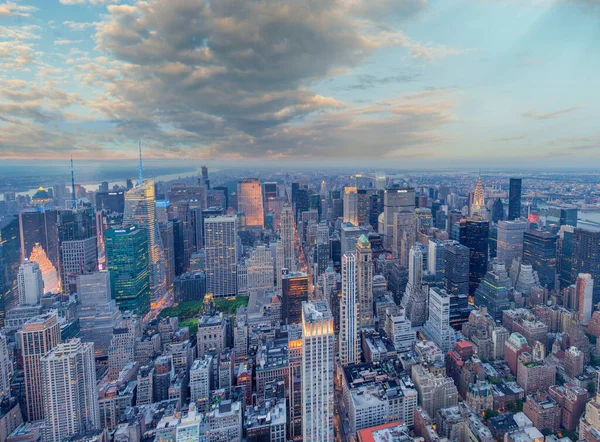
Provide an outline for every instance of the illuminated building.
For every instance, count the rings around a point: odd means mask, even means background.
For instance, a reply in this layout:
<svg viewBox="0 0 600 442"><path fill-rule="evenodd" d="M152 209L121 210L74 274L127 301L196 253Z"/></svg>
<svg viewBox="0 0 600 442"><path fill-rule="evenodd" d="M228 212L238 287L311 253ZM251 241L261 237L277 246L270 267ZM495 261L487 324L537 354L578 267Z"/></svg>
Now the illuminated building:
<svg viewBox="0 0 600 442"><path fill-rule="evenodd" d="M358 221L358 196L356 187L344 187L343 204L343 212L344 210L343 219L343 223L350 223L355 226L359 226Z"/></svg>
<svg viewBox="0 0 600 442"><path fill-rule="evenodd" d="M238 196L238 210L245 213L246 217L246 226L251 227L258 227L262 229L264 225L264 211L263 204L262 187L259 179L253 178L248 178L238 182L237 188Z"/></svg>
<svg viewBox="0 0 600 442"><path fill-rule="evenodd" d="M21 254L21 261L24 261L32 252L36 244L40 244L55 267L59 267L58 239L57 222L57 210L45 211L22 212L19 213L18 225Z"/></svg>
<svg viewBox="0 0 600 442"><path fill-rule="evenodd" d="M43 248L38 244L36 244L31 253L29 260L38 264L42 274L44 289L44 293L57 293L60 289L60 282L58 276L57 270L47 256Z"/></svg>
<svg viewBox="0 0 600 442"><path fill-rule="evenodd" d="M334 439L334 377L335 339L332 316L325 302L303 302L302 307L302 368L301 372L302 384L302 434L303 440L314 442L328 442Z"/></svg>
<svg viewBox="0 0 600 442"><path fill-rule="evenodd" d="M124 229L111 229L106 231L106 254L111 280L112 294L121 311L131 310L143 315L150 310L150 296L147 235L135 226Z"/></svg>
<svg viewBox="0 0 600 442"><path fill-rule="evenodd" d="M300 323L302 312L302 304L304 301L308 301L308 289L309 283L307 274L303 272L293 272L291 273L284 273L282 276L282 319L284 323L291 324Z"/></svg>
<svg viewBox="0 0 600 442"><path fill-rule="evenodd" d="M224 297L235 296L237 293L237 265L238 257L237 236L238 226L236 216L215 216L204 220L206 263L206 292L216 297Z"/></svg>
<svg viewBox="0 0 600 442"><path fill-rule="evenodd" d="M478 178L473 196L473 200L470 211L470 217L480 217L487 220L487 209L485 205L485 193L480 176Z"/></svg>

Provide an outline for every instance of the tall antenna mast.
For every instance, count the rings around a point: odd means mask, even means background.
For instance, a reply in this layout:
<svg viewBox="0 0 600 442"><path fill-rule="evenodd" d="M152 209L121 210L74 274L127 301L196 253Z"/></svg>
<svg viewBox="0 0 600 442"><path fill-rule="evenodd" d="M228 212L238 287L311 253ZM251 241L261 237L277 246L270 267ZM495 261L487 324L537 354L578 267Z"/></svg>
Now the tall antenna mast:
<svg viewBox="0 0 600 442"><path fill-rule="evenodd" d="M74 210L76 207L76 196L75 187L74 172L73 159L71 154L70 166L71 166L72 195L72 203L71 205Z"/></svg>
<svg viewBox="0 0 600 442"><path fill-rule="evenodd" d="M141 185L143 184L143 177L142 158L142 152L141 141L139 141L139 173L138 184Z"/></svg>

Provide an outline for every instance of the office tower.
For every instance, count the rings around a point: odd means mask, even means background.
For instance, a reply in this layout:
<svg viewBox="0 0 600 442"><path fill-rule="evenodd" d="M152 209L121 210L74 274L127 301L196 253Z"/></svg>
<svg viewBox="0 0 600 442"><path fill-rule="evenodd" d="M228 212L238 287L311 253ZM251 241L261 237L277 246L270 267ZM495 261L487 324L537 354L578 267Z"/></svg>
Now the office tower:
<svg viewBox="0 0 600 442"><path fill-rule="evenodd" d="M263 204L262 187L258 178L247 178L240 181L239 180L237 185L238 201L238 211L243 212L246 216L246 226L251 227L259 227L262 229L264 225L264 211Z"/></svg>
<svg viewBox="0 0 600 442"><path fill-rule="evenodd" d="M360 312L360 306L357 295L357 266L355 254L350 253L342 255L342 295L340 301L340 332L339 343L340 361L342 365L354 364L360 362L360 336L359 332Z"/></svg>
<svg viewBox="0 0 600 442"><path fill-rule="evenodd" d="M489 231L489 221L480 219L467 219L461 220L460 229L460 243L470 249L469 272L469 295L473 295L477 287L487 271L488 263Z"/></svg>
<svg viewBox="0 0 600 442"><path fill-rule="evenodd" d="M558 232L557 253L558 256L557 269L560 285L560 290L568 287L573 283L574 279L572 278L573 274L574 258L573 260L574 240L575 235L574 232L575 228L571 226L562 226Z"/></svg>
<svg viewBox="0 0 600 442"><path fill-rule="evenodd" d="M325 302L304 302L302 306L302 367L301 371L302 387L302 436L304 441L323 442L333 441L334 436L333 420L334 414L334 369L335 337L333 327L333 318Z"/></svg>
<svg viewBox="0 0 600 442"><path fill-rule="evenodd" d="M43 388L40 358L45 355L57 345L61 342L61 330L55 314L49 313L34 318L28 321L18 333L18 338L20 342L24 372L26 407L26 413L29 421L35 421L44 419L44 409Z"/></svg>
<svg viewBox="0 0 600 442"><path fill-rule="evenodd" d="M520 260L523 255L523 247L524 235L527 230L527 221L502 221L498 222L496 256L499 262L505 265L507 268L511 266L514 259Z"/></svg>
<svg viewBox="0 0 600 442"><path fill-rule="evenodd" d="M308 275L303 272L297 272L289 273L282 273L282 283L281 287L282 291L282 322L290 324L295 324L300 323L301 319L302 306L302 302L308 301Z"/></svg>
<svg viewBox="0 0 600 442"><path fill-rule="evenodd" d="M60 283L57 270L47 256L43 248L38 244L36 244L33 249L30 256L29 261L37 263L42 273L42 277L44 286L44 293L57 293L60 289Z"/></svg>
<svg viewBox="0 0 600 442"><path fill-rule="evenodd" d="M384 248L391 251L395 242L394 229L394 214L404 209L411 211L415 208L415 189L394 187L385 189L384 193L383 222L383 231L378 232L384 235Z"/></svg>
<svg viewBox="0 0 600 442"><path fill-rule="evenodd" d="M17 276L21 261L21 257L19 252L21 239L20 238L19 223L17 218L9 216L4 218L0 218L0 327L4 327L4 319L6 311L17 304L18 300L18 293Z"/></svg>
<svg viewBox="0 0 600 442"><path fill-rule="evenodd" d="M579 319L582 325L587 325L591 318L593 307L593 293L594 281L589 273L580 273L576 280L576 297L578 304Z"/></svg>
<svg viewBox="0 0 600 442"><path fill-rule="evenodd" d="M96 208L106 211L110 213L116 213L121 214L124 212L125 198L125 192L121 190L120 191L108 192L100 192L96 193Z"/></svg>
<svg viewBox="0 0 600 442"><path fill-rule="evenodd" d="M400 265L408 267L409 251L416 241L417 227L417 217L415 211L411 209L412 210L401 210L397 213L394 214L394 227L393 229L394 241L392 245L392 252L394 256L399 259Z"/></svg>
<svg viewBox="0 0 600 442"><path fill-rule="evenodd" d="M374 325L373 310L373 272L372 251L370 243L365 235L361 235L356 245L357 275L357 291L360 308L360 328L371 327Z"/></svg>
<svg viewBox="0 0 600 442"><path fill-rule="evenodd" d="M111 279L111 289L113 297L121 311L131 310L143 315L150 311L150 284L148 261L148 237L144 231L135 226L122 229L111 229L106 231L106 256Z"/></svg>
<svg viewBox="0 0 600 442"><path fill-rule="evenodd" d="M510 178L509 187L509 196L508 219L509 221L517 219L521 217L521 193L522 179L518 178Z"/></svg>
<svg viewBox="0 0 600 442"><path fill-rule="evenodd" d="M248 291L262 289L268 291L272 291L274 288L274 262L271 250L265 246L258 246L250 252L250 255L246 262L248 274L248 280L247 285Z"/></svg>
<svg viewBox="0 0 600 442"><path fill-rule="evenodd" d="M6 399L11 397L11 392L10 385L12 373L12 362L9 353L7 343L7 339L4 334L0 334L0 403Z"/></svg>
<svg viewBox="0 0 600 442"><path fill-rule="evenodd" d="M175 280L173 285L174 301L176 303L195 301L202 301L206 293L206 277L203 271L193 273L190 272L179 275Z"/></svg>
<svg viewBox="0 0 600 442"><path fill-rule="evenodd" d="M540 280L540 285L550 290L554 289L557 273L557 244L558 236L547 231L535 230L530 230L524 233L523 242L523 263L532 265L533 269L537 272Z"/></svg>
<svg viewBox="0 0 600 442"><path fill-rule="evenodd" d="M448 352L454 344L455 338L454 330L450 327L450 312L451 296L445 290L437 288L430 288L429 295L429 313L428 318L423 329L424 333L433 341L437 344L444 354Z"/></svg>
<svg viewBox="0 0 600 442"><path fill-rule="evenodd" d="M80 337L85 342L94 342L94 350L97 356L103 356L107 355L111 337L112 330L121 319L121 315L115 301L111 296L111 280L109 272L99 272L91 274L83 275L78 276L77 286L78 288L78 303L76 312L76 316L79 320L80 326Z"/></svg>
<svg viewBox="0 0 600 442"><path fill-rule="evenodd" d="M204 410L208 404L212 387L213 358L211 355L207 355L202 359L196 359L193 363L190 370L190 402L198 405L200 410Z"/></svg>
<svg viewBox="0 0 600 442"><path fill-rule="evenodd" d="M488 271L476 290L474 294L474 303L478 308L486 307L488 312L493 319L497 321L502 321L502 311L510 309L510 302L508 294L511 283L505 268L500 264L496 264L492 270Z"/></svg>
<svg viewBox="0 0 600 442"><path fill-rule="evenodd" d="M432 276L435 283L443 283L445 270L445 244L443 241L435 239L430 239L429 241L427 259L427 269L430 275Z"/></svg>
<svg viewBox="0 0 600 442"><path fill-rule="evenodd" d="M42 274L38 264L34 262L25 262L19 267L18 280L19 306L40 304L39 303L44 293L44 286Z"/></svg>
<svg viewBox="0 0 600 442"><path fill-rule="evenodd" d="M69 294L77 292L76 281L78 275L94 272L98 270L98 256L95 213L93 209L85 209L62 210L58 212L57 224L58 234L60 268L63 294Z"/></svg>
<svg viewBox="0 0 600 442"><path fill-rule="evenodd" d="M146 254L148 262L149 279L151 300L158 301L165 294L166 273L164 264L164 260L162 244L155 216L155 187L154 180L146 180L126 192L125 197L125 205L123 219L123 226L127 227L132 226L137 226L145 235L147 239L146 244L148 250Z"/></svg>
<svg viewBox="0 0 600 442"><path fill-rule="evenodd" d="M21 256L21 261L24 261L32 252L35 245L40 244L53 264L55 268L59 268L58 238L57 223L57 211L53 210L49 211L19 212L18 225Z"/></svg>
<svg viewBox="0 0 600 442"><path fill-rule="evenodd" d="M185 244L184 237L183 224L181 220L171 219L170 221L173 225L173 242L174 256L175 276L185 273L186 269L185 254Z"/></svg>
<svg viewBox="0 0 600 442"><path fill-rule="evenodd" d="M99 429L100 425L100 418L93 345L92 343L82 343L80 339L76 338L58 345L40 359L41 376L43 388L44 408L45 417L44 440L51 442L62 442L66 438L73 435Z"/></svg>
<svg viewBox="0 0 600 442"><path fill-rule="evenodd" d="M449 241L444 245L445 249L444 253L445 259L445 287L448 293L457 294L469 294L469 271L470 251L468 247L464 246L456 241Z"/></svg>
<svg viewBox="0 0 600 442"><path fill-rule="evenodd" d="M329 230L326 225L324 231L321 225L319 225L317 233L317 237L316 242L314 249L314 257L315 271L314 269L316 279L320 278L321 275L325 272L329 265L331 260L329 241Z"/></svg>
<svg viewBox="0 0 600 442"><path fill-rule="evenodd" d="M358 195L356 187L345 187L343 197L343 212L344 210L343 221L345 223L350 223L355 226L359 226L358 221Z"/></svg>
<svg viewBox="0 0 600 442"><path fill-rule="evenodd" d="M341 227L341 254L355 252L356 244L361 235L368 235L368 230L364 227L360 227L347 223L343 223Z"/></svg>
<svg viewBox="0 0 600 442"><path fill-rule="evenodd" d="M169 289L171 287L175 279L175 257L174 234L173 222L167 220L167 222L159 224L159 230L163 246L164 254L165 270L166 278L165 276L166 285Z"/></svg>
<svg viewBox="0 0 600 442"><path fill-rule="evenodd" d="M479 217L483 219L487 219L487 209L485 205L485 192L481 181L481 177L478 177L476 185L473 196L473 201L470 208L470 217Z"/></svg>
<svg viewBox="0 0 600 442"><path fill-rule="evenodd" d="M285 204L281 212L280 223L280 235L283 253L283 268L287 268L289 272L294 272L296 269L295 240L295 230L294 213L291 206ZM281 267L276 270L281 273Z"/></svg>
<svg viewBox="0 0 600 442"><path fill-rule="evenodd" d="M581 228L574 228L572 263L572 275L571 280L573 281L579 273L589 273L594 280L600 280L600 232L585 230ZM600 302L600 284L594 285L594 291L593 304Z"/></svg>
<svg viewBox="0 0 600 442"><path fill-rule="evenodd" d="M402 302L406 310L406 314L410 321L413 327L424 325L427 315L427 294L422 287L422 277L423 255L419 246L414 246L410 248L409 259L409 264L408 281Z"/></svg>
<svg viewBox="0 0 600 442"><path fill-rule="evenodd" d="M496 223L504 220L504 206L500 198L497 198L494 202L492 206L491 213L491 218L492 222Z"/></svg>
<svg viewBox="0 0 600 442"><path fill-rule="evenodd" d="M236 267L238 259L237 236L237 220L236 216L218 216L204 219L206 261L207 293L211 294L216 297L222 297L235 296L237 293L237 274Z"/></svg>

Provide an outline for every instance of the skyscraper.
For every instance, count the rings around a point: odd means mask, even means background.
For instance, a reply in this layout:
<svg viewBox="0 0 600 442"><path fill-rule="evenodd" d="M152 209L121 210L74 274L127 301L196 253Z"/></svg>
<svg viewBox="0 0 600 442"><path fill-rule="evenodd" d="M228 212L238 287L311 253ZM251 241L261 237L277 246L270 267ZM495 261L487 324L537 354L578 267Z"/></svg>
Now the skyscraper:
<svg viewBox="0 0 600 442"><path fill-rule="evenodd" d="M291 273L287 272L282 275L281 285L282 295L282 322L289 324L296 324L301 322L302 307L302 303L308 300L308 275L303 272L295 272Z"/></svg>
<svg viewBox="0 0 600 442"><path fill-rule="evenodd" d="M488 263L489 237L489 221L478 218L461 220L460 229L460 243L464 245L470 249L469 272L469 296L473 295L477 287L487 271Z"/></svg>
<svg viewBox="0 0 600 442"><path fill-rule="evenodd" d="M439 346L444 355L451 349L454 344L454 332L450 325L450 309L451 297L445 290L437 288L430 288L429 295L429 313L428 318L423 329L424 333Z"/></svg>
<svg viewBox="0 0 600 442"><path fill-rule="evenodd" d="M42 273L45 293L57 293L60 288L60 283L57 271L52 262L48 257L42 246L36 243L31 253L29 260L38 264Z"/></svg>
<svg viewBox="0 0 600 442"><path fill-rule="evenodd" d="M572 263L572 272L571 281L574 281L579 273L589 273L595 281L600 281L600 232L588 230L580 228L574 228ZM600 301L600 284L596 284L594 288L594 293L593 302L594 304Z"/></svg>
<svg viewBox="0 0 600 442"><path fill-rule="evenodd" d="M264 211L263 204L262 187L258 178L246 178L246 179L239 181L237 186L238 194L238 210L245 213L246 219L246 226L251 227L258 227L262 229L264 226Z"/></svg>
<svg viewBox="0 0 600 442"><path fill-rule="evenodd" d="M406 310L406 315L410 321L413 327L424 325L427 315L427 294L422 288L422 277L423 255L419 246L414 246L410 248L409 261L409 265L408 282L402 302Z"/></svg>
<svg viewBox="0 0 600 442"><path fill-rule="evenodd" d="M473 196L473 201L470 209L470 213L471 217L480 217L487 220L487 209L485 205L485 192L482 184L481 177L478 178Z"/></svg>
<svg viewBox="0 0 600 442"><path fill-rule="evenodd" d="M474 302L477 307L486 307L490 315L497 321L502 321L502 311L510 309L510 302L508 297L508 293L510 285L510 281L507 272L503 265L497 263L492 270L487 272L474 294Z"/></svg>
<svg viewBox="0 0 600 442"><path fill-rule="evenodd" d="M122 311L131 310L143 315L150 311L150 295L147 236L145 232L133 226L122 229L111 229L106 231L106 252L108 267L110 273L112 294L117 304Z"/></svg>
<svg viewBox="0 0 600 442"><path fill-rule="evenodd" d="M22 355L24 372L26 407L28 421L44 420L44 409L43 388L40 359L61 342L61 330L55 314L50 313L30 319L18 333Z"/></svg>
<svg viewBox="0 0 600 442"><path fill-rule="evenodd" d="M335 352L333 318L325 302L305 302L302 306L302 366L301 373L303 382L302 389L302 436L304 441L319 442L331 442L334 438L334 428L333 424L334 412L334 356Z"/></svg>
<svg viewBox="0 0 600 442"><path fill-rule="evenodd" d="M392 245L392 252L394 256L399 259L400 265L407 267L409 259L409 251L416 241L417 227L417 217L415 211L412 209L403 209L393 215L394 225L393 229L394 241Z"/></svg>
<svg viewBox="0 0 600 442"><path fill-rule="evenodd" d="M7 398L11 398L11 393L10 384L12 373L12 362L9 353L7 343L7 339L5 335L0 333L0 402Z"/></svg>
<svg viewBox="0 0 600 442"><path fill-rule="evenodd" d="M550 232L539 230L530 230L524 233L523 242L523 263L532 265L533 269L537 271L540 281L540 285L550 290L554 289L557 273L557 244L558 236Z"/></svg>
<svg viewBox="0 0 600 442"><path fill-rule="evenodd" d="M470 252L469 248L462 245L456 241L448 241L445 245L445 287L448 293L469 295L469 270Z"/></svg>
<svg viewBox="0 0 600 442"><path fill-rule="evenodd" d="M385 189L384 194L384 202L383 219L384 223L383 227L384 231L378 232L384 235L384 246L386 250L391 250L395 240L394 233L394 214L403 209L413 210L415 207L415 190L410 188L405 188L393 187Z"/></svg>
<svg viewBox="0 0 600 442"><path fill-rule="evenodd" d="M292 207L286 204L282 210L280 220L280 235L283 251L283 258L282 263L284 268L287 268L289 272L294 272L296 269L296 258L294 245L295 231L294 213ZM281 268L277 269L278 274L281 272Z"/></svg>
<svg viewBox="0 0 600 442"><path fill-rule="evenodd" d="M360 328L371 327L374 325L373 316L373 268L371 244L365 235L361 235L356 246L357 272L357 284L358 298L360 306Z"/></svg>
<svg viewBox="0 0 600 442"><path fill-rule="evenodd" d="M215 216L204 220L206 263L207 293L211 294L216 297L222 297L235 296L237 293L237 263L238 259L237 234L237 220L236 216Z"/></svg>
<svg viewBox="0 0 600 442"><path fill-rule="evenodd" d="M267 290L273 290L274 286L274 265L273 256L271 250L264 246L257 246L254 250L250 252L250 255L246 262L248 274L248 281L247 286L249 291L260 289Z"/></svg>
<svg viewBox="0 0 600 442"><path fill-rule="evenodd" d="M5 312L10 308L16 305L18 298L17 276L21 262L19 250L20 240L19 224L17 217L10 217L0 218L0 327L4 327L4 322Z"/></svg>
<svg viewBox="0 0 600 442"><path fill-rule="evenodd" d="M135 225L147 235L149 278L150 283L151 301L157 301L165 294L166 274L162 243L158 227L155 216L155 185L154 180L146 180L126 192L125 197L125 204L123 220L123 226L127 227Z"/></svg>
<svg viewBox="0 0 600 442"><path fill-rule="evenodd" d="M343 365L354 364L360 362L360 336L359 332L360 312L360 305L358 301L357 290L357 270L356 255L352 253L347 253L342 256L342 295L340 301L340 334L339 341L340 363Z"/></svg>
<svg viewBox="0 0 600 442"><path fill-rule="evenodd" d="M509 185L509 196L508 219L509 221L517 219L521 217L521 195L522 179L518 178L510 178Z"/></svg>
<svg viewBox="0 0 600 442"><path fill-rule="evenodd" d="M45 422L45 440L52 442L62 442L66 437L100 428L100 418L93 345L92 343L82 343L80 339L76 338L58 345L40 359L42 386L43 390Z"/></svg>
<svg viewBox="0 0 600 442"><path fill-rule="evenodd" d="M24 262L19 269L18 278L19 306L30 305L37 305L44 293L44 286L42 274L38 264L34 262Z"/></svg>
<svg viewBox="0 0 600 442"><path fill-rule="evenodd" d="M354 225L354 226L358 226L358 195L356 187L351 187L347 186L344 188L343 201L343 212L344 210L343 221L345 223L350 223Z"/></svg>
<svg viewBox="0 0 600 442"><path fill-rule="evenodd" d="M580 273L576 280L576 295L578 302L579 319L582 325L587 325L591 318L593 307L593 293L594 281L589 273Z"/></svg>
<svg viewBox="0 0 600 442"><path fill-rule="evenodd" d="M500 198L497 198L494 202L492 206L491 214L491 218L492 222L496 223L499 221L503 221L505 216L504 211L504 206Z"/></svg>
<svg viewBox="0 0 600 442"><path fill-rule="evenodd" d="M497 242L497 248L496 255L498 260L508 268L511 266L514 259L521 259L523 254L523 242L524 234L527 229L527 221L513 220L515 221L498 221Z"/></svg>
<svg viewBox="0 0 600 442"><path fill-rule="evenodd" d="M18 220L21 248L21 262L30 256L35 245L40 244L55 267L59 267L58 239L57 222L57 211L53 210L49 211L42 210L31 212L20 212Z"/></svg>

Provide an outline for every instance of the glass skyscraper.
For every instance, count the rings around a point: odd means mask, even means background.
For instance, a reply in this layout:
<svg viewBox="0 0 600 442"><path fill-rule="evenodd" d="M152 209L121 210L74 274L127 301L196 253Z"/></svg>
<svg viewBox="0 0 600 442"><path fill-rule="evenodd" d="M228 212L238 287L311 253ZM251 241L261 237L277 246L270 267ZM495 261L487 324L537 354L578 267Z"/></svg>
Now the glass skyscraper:
<svg viewBox="0 0 600 442"><path fill-rule="evenodd" d="M460 243L464 245L470 249L469 276L469 294L472 296L480 282L484 277L487 271L488 263L489 239L489 221L477 218L461 220L460 227Z"/></svg>
<svg viewBox="0 0 600 442"><path fill-rule="evenodd" d="M518 178L510 178L509 187L509 198L508 217L508 221L518 219L521 215L521 195L522 179Z"/></svg>
<svg viewBox="0 0 600 442"><path fill-rule="evenodd" d="M535 230L530 230L524 233L523 244L523 263L532 265L533 269L537 271L541 285L551 290L555 287L555 283L557 271L557 242L558 236L547 231Z"/></svg>

